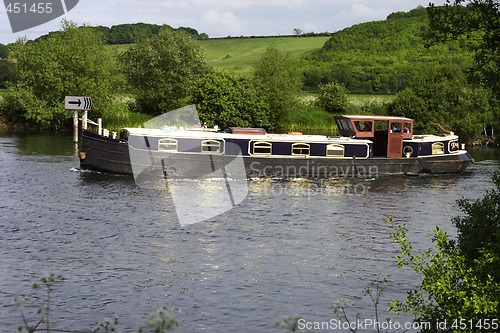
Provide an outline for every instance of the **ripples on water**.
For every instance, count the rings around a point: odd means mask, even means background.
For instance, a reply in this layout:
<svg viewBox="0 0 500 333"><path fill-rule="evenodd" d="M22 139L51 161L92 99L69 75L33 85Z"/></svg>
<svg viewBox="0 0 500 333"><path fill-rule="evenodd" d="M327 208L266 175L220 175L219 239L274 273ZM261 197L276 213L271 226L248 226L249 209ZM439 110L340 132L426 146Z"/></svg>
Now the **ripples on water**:
<svg viewBox="0 0 500 333"><path fill-rule="evenodd" d="M378 179L337 179L325 181L291 180L256 180L248 182L248 195L242 203L230 211L202 223L180 227L171 199L166 191L147 190L136 186L132 178L80 171L68 137L0 136L0 305L0 327L2 332L13 331L22 321L12 305L13 295L31 292L31 284L47 273L62 274L67 280L55 288L52 317L54 328L89 329L105 317L117 316L120 321L118 332L134 332L145 323L146 316L159 306L167 306L181 323L176 332L192 332L206 330L217 332L280 332L274 325L283 316L301 314L306 320L327 321L335 317L329 307L343 298L353 304L348 311L353 319L357 310L374 319L372 302L362 292L375 278L384 280L387 293L383 300L404 299L407 289L418 285L418 279L410 270L396 268L395 258L399 250L389 237L391 230L385 219L393 215L395 222L408 224L410 239L418 250L429 246L428 236L435 225L454 234L451 217L459 214L455 202L459 197L478 198L491 186L489 175L497 167L497 162L487 160L475 164L464 175L408 177L382 177ZM193 181L188 184L196 194L211 184ZM37 310L28 304L25 311L31 315Z"/></svg>

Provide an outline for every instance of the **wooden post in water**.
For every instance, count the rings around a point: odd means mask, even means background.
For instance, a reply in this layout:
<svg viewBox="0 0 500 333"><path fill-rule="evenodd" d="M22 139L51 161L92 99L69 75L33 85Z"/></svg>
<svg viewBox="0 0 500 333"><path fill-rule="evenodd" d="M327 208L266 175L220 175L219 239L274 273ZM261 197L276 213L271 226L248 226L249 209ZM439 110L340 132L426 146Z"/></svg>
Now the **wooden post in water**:
<svg viewBox="0 0 500 333"><path fill-rule="evenodd" d="M88 110L84 110L83 112L82 119L82 129L85 130L87 129Z"/></svg>
<svg viewBox="0 0 500 333"><path fill-rule="evenodd" d="M78 122L79 118L78 117L78 112L76 109L74 112L73 123L73 127L74 131L73 136L73 141L74 143L78 143L78 133L79 129Z"/></svg>

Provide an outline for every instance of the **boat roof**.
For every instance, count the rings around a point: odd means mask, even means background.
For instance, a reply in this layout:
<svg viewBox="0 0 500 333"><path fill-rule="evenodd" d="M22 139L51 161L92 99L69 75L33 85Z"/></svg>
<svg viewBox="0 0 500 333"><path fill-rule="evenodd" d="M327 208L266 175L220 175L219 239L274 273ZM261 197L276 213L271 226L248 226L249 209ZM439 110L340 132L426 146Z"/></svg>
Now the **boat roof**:
<svg viewBox="0 0 500 333"><path fill-rule="evenodd" d="M394 116L390 116L370 115L336 115L335 117L339 118L341 117L356 120L381 120L381 121L398 120L408 122L413 122L413 119L405 117Z"/></svg>
<svg viewBox="0 0 500 333"><path fill-rule="evenodd" d="M266 133L266 132L247 134L236 134L224 132L219 132L208 130L184 129L169 129L165 130L161 129L135 128L124 128L130 135L141 136L147 136L163 138L167 138L173 136L188 138L221 139L234 138L254 140L260 140L304 142L317 141L327 142L332 141L355 141L359 143L368 143L372 141L355 139L348 137L331 137L323 135L282 134Z"/></svg>

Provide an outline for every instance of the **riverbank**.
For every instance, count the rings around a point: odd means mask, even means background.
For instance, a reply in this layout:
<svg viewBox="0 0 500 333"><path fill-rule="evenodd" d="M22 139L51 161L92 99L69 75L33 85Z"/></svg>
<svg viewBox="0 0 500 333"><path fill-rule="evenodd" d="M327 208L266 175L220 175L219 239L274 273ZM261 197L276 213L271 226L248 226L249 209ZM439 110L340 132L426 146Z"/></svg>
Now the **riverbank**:
<svg viewBox="0 0 500 333"><path fill-rule="evenodd" d="M15 123L10 123L5 116L0 114L0 134L22 132L35 132L40 131L37 129L29 126L25 124Z"/></svg>

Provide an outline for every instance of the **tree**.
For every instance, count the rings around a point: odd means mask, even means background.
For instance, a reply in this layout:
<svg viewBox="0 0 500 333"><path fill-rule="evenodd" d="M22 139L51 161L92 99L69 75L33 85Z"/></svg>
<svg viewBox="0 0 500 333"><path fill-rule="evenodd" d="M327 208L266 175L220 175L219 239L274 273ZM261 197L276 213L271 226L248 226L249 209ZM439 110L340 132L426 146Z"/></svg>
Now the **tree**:
<svg viewBox="0 0 500 333"><path fill-rule="evenodd" d="M92 116L111 117L121 108L113 101L119 82L116 63L111 52L104 44L104 38L89 27L78 27L73 22L63 21L60 33L54 34L36 42L28 42L24 39L19 40L13 45L12 56L18 60L18 81L12 90L12 94L6 97L9 116L18 120L42 127L61 127L71 118L70 112L64 110L64 96L69 95L78 95L91 96L94 103Z"/></svg>
<svg viewBox="0 0 500 333"><path fill-rule="evenodd" d="M8 58L9 51L7 46L3 44L0 43L0 59L3 59Z"/></svg>
<svg viewBox="0 0 500 333"><path fill-rule="evenodd" d="M346 108L348 103L348 92L346 88L342 85L337 83L331 82L332 83L320 84L319 87L319 95L317 100L317 104L323 109L328 112L333 113L339 113L344 112Z"/></svg>
<svg viewBox="0 0 500 333"><path fill-rule="evenodd" d="M15 83L17 79L17 72L16 65L12 62L7 59L0 59L0 89L4 89L7 88L8 83Z"/></svg>
<svg viewBox="0 0 500 333"><path fill-rule="evenodd" d="M476 80L490 86L494 91L498 93L500 86L500 31L498 23L500 19L500 2L497 0L447 0L445 6L436 6L432 3L428 9L430 24L430 29L427 36L430 43L437 43L445 41L460 39L469 39L469 42L463 44L475 51L474 71Z"/></svg>
<svg viewBox="0 0 500 333"><path fill-rule="evenodd" d="M460 199L457 204L465 214L454 218L452 223L458 228L458 244L464 255L467 266L474 266L476 261L487 255L489 259L488 265L483 267L482 278L492 277L496 283L500 284L500 171L497 171L492 178L496 188L486 193L483 198L471 202L465 199Z"/></svg>
<svg viewBox="0 0 500 333"><path fill-rule="evenodd" d="M158 35L150 38L144 39L133 45L124 53L121 58L128 81L135 90L137 102L142 112L155 115L175 109L186 105L189 98L189 90L194 83L207 72L208 68L206 64L202 49L193 36L181 31L176 31L169 28L163 28Z"/></svg>
<svg viewBox="0 0 500 333"><path fill-rule="evenodd" d="M466 75L457 65L442 65L438 66L430 66L419 74L417 78L412 81L409 88L398 94L396 99L389 106L389 114L410 117L416 119L415 127L422 131L432 131L437 129L432 123L437 122L459 134L465 140L472 140L480 136L484 126L492 120L494 112L494 102L488 89L469 83Z"/></svg>
<svg viewBox="0 0 500 333"><path fill-rule="evenodd" d="M197 105L197 109L202 122L206 122L208 126L218 125L220 128L225 129L232 126L241 127L259 127L268 125L267 119L269 111L269 107L259 96L250 79L232 74L219 72L211 72L199 80L195 85L191 93L192 97L191 102Z"/></svg>
<svg viewBox="0 0 500 333"><path fill-rule="evenodd" d="M295 110L298 106L298 102L297 97L300 90L300 75L297 69L298 66L291 61L285 56L275 47L271 46L266 51L261 60L256 65L254 69L253 78L256 87L261 97L269 106L271 113L268 118L270 128L274 130L280 129L285 124L289 118L289 114Z"/></svg>
<svg viewBox="0 0 500 333"><path fill-rule="evenodd" d="M413 252L412 245L407 239L407 227L399 225L391 235L400 246L400 256L398 256L398 267L409 266L423 278L419 289L409 291L405 302L393 301L392 310L397 311L412 312L418 322L427 322L433 324L429 329L424 329L423 332L489 332L498 331L500 314L500 301L498 297L500 293L500 246L498 246L500 238L500 168L493 177L496 188L488 193L481 199L471 202L462 199L457 202L465 216L455 217L453 221L458 230L458 239L454 240L442 230L436 227L432 240L436 245L434 250L428 249L419 255ZM447 322L446 328L435 324Z"/></svg>

